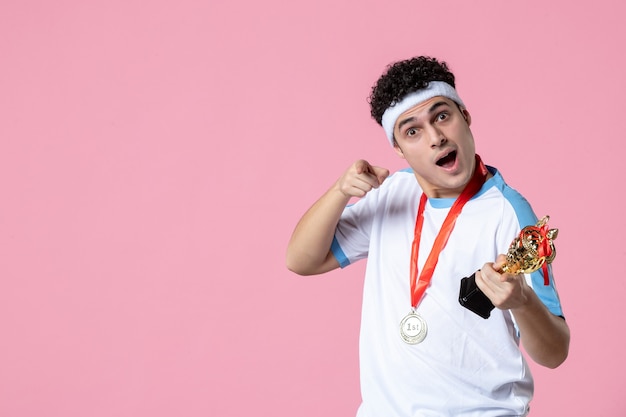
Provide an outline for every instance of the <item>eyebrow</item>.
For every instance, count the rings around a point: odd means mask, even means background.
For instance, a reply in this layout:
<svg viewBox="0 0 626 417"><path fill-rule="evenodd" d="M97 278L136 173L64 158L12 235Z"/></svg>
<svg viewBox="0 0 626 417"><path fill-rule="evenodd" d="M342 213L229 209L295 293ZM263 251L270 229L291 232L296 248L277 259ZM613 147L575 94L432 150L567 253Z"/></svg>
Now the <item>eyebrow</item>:
<svg viewBox="0 0 626 417"><path fill-rule="evenodd" d="M442 100L443 101L438 101L433 104L428 110L428 114L432 114L436 109L443 105L450 105L447 102ZM398 130L399 130L406 124L411 122L415 120L415 117L409 117L399 122L398 126Z"/></svg>

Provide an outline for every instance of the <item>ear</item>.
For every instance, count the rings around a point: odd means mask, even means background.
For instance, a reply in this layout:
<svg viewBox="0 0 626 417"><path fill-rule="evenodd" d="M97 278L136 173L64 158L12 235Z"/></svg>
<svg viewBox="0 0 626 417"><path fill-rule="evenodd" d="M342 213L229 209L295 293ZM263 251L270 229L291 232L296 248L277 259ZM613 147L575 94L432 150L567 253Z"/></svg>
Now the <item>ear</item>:
<svg viewBox="0 0 626 417"><path fill-rule="evenodd" d="M471 116L467 109L463 107L459 109L460 110L463 117L469 126L471 125Z"/></svg>
<svg viewBox="0 0 626 417"><path fill-rule="evenodd" d="M394 141L394 150L399 157L403 159L405 159L404 155L402 150L397 143L397 142Z"/></svg>

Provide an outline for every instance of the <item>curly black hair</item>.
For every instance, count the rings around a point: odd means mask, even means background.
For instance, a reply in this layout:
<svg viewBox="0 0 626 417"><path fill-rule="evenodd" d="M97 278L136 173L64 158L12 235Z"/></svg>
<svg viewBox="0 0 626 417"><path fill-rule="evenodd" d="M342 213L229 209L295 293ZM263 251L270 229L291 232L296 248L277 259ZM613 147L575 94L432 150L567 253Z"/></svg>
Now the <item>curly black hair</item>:
<svg viewBox="0 0 626 417"><path fill-rule="evenodd" d="M388 66L386 71L372 88L368 101L370 105L371 114L378 124L382 125L382 117L384 113L390 106L394 105L403 99L408 94L427 87L428 83L432 81L443 81L455 88L455 76L450 72L446 63L431 57L425 56L421 56L397 62Z"/></svg>

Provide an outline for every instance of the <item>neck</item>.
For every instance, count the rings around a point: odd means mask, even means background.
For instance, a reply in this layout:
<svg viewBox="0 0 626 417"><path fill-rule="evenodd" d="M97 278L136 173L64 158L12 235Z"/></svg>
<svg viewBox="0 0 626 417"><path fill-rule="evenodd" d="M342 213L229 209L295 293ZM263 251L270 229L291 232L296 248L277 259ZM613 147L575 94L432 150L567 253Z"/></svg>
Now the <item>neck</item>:
<svg viewBox="0 0 626 417"><path fill-rule="evenodd" d="M422 183L418 177L418 181L424 193L429 198L457 198L462 192L465 186L461 187L457 189L448 189L444 188L440 189L431 187L432 188L424 187Z"/></svg>

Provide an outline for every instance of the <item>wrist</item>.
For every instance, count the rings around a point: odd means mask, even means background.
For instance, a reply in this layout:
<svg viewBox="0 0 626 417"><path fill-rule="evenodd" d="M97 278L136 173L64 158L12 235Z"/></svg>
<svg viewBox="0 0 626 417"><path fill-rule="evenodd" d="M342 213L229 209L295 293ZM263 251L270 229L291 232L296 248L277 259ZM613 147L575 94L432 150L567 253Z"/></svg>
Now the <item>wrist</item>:
<svg viewBox="0 0 626 417"><path fill-rule="evenodd" d="M353 197L352 196L348 191L349 190L344 190L344 188L343 184L340 179L336 182L335 182L329 191L331 193L342 200L346 205L349 200Z"/></svg>
<svg viewBox="0 0 626 417"><path fill-rule="evenodd" d="M521 297L519 305L518 305L510 310L515 314L527 314L531 313L539 307L538 302L540 303L540 300L536 296L533 290L529 288L524 293L522 297Z"/></svg>

